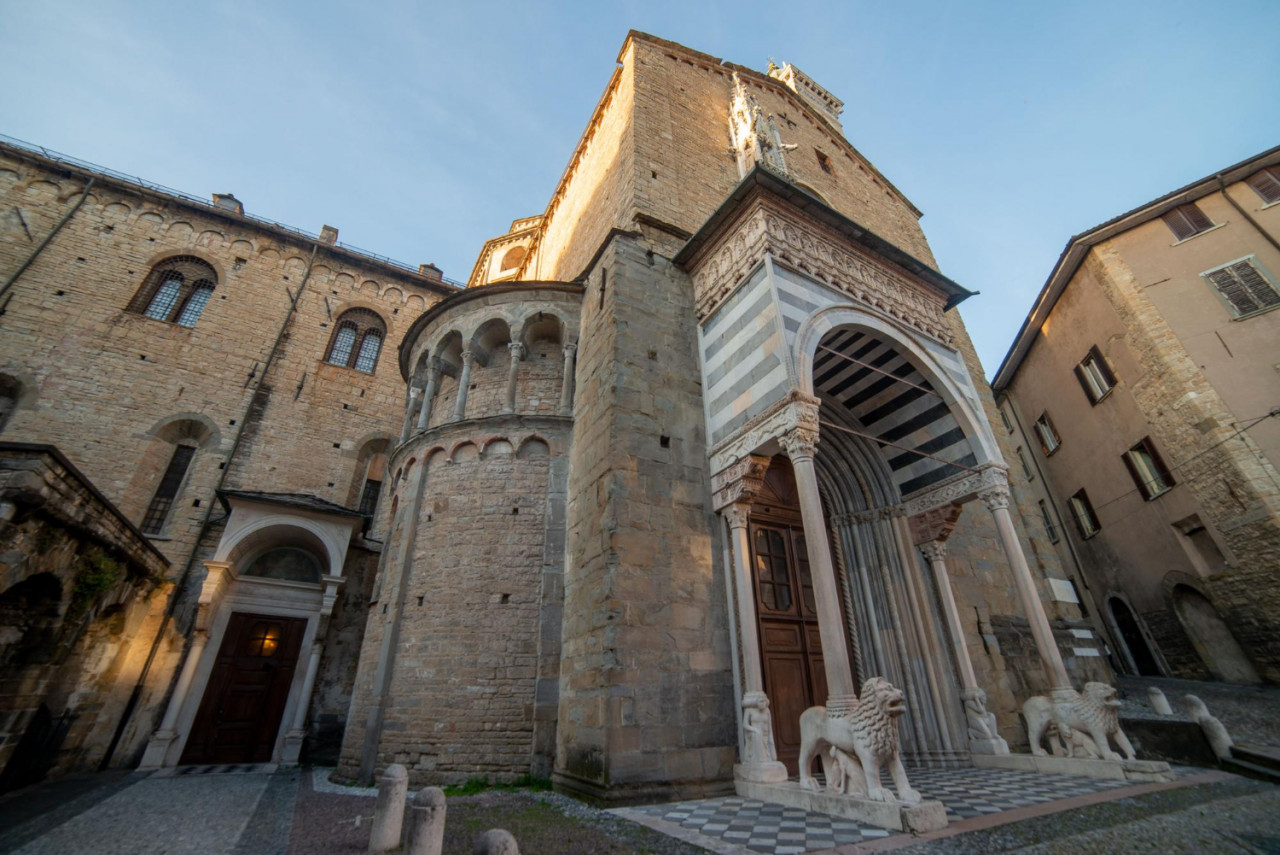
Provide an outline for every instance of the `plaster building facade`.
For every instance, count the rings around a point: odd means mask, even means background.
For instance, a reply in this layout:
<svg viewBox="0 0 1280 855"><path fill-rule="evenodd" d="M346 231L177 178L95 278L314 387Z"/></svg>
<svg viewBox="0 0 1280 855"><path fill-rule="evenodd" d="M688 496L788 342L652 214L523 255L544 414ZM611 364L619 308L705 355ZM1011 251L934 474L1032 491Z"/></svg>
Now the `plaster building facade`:
<svg viewBox="0 0 1280 855"><path fill-rule="evenodd" d="M1280 348L1280 149L1272 149L1163 196L1075 237L1068 244L993 381L1007 433L1014 441L1064 565L1079 567L1121 667L1131 673L1248 683L1280 681Z"/></svg>
<svg viewBox="0 0 1280 855"><path fill-rule="evenodd" d="M484 245L465 288L337 245L331 229L314 238L247 216L230 195L209 204L10 144L0 151L5 209L0 355L7 390L4 441L55 444L168 569L147 570L154 582L113 740L93 759L121 765L297 760L337 746L338 774L365 781L392 762L406 764L415 783L549 775L559 789L611 804L715 792L796 772L806 707L849 711L864 680L880 676L904 691L903 755L939 767L1026 745L1016 712L1028 696L1110 678L1102 646L1075 593L1082 588L1050 542L1006 431L956 307L973 294L938 271L912 203L843 136L840 101L792 65L760 72L634 31L546 209Z"/></svg>

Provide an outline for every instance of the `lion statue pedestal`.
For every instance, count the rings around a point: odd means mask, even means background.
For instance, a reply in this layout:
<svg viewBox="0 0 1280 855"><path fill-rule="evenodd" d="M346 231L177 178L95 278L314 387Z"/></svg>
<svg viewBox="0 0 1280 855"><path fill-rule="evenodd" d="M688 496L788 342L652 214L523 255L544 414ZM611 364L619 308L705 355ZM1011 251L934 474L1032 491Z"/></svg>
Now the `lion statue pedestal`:
<svg viewBox="0 0 1280 855"><path fill-rule="evenodd" d="M899 753L897 718L906 711L903 692L878 676L865 681L860 697L830 697L827 706L812 706L801 715L800 783L761 784L740 780L735 783L739 795L830 814L896 830L922 832L940 829L947 825L946 812L940 801L926 801L911 787ZM813 774L813 761L822 761L825 779L825 790ZM887 767L895 790L881 786L881 769Z"/></svg>

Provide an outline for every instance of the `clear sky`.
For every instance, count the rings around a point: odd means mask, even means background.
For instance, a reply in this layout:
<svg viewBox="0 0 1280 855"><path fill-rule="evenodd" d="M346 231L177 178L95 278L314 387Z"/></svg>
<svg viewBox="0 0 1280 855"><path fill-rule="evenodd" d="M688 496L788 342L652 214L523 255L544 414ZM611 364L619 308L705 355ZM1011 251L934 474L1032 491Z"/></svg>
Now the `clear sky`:
<svg viewBox="0 0 1280 855"><path fill-rule="evenodd" d="M465 280L484 239L504 232L512 219L542 211L610 74L628 28L640 29L762 71L770 58L795 64L846 103L843 123L848 139L925 213L923 224L943 273L980 294L961 308L988 373L993 373L1069 236L1280 142L1280 0L1121 2L724 2L285 2L0 1L0 129L3 133L194 194L233 191L251 213L312 231L332 223L343 241L414 264L433 260L451 278Z"/></svg>

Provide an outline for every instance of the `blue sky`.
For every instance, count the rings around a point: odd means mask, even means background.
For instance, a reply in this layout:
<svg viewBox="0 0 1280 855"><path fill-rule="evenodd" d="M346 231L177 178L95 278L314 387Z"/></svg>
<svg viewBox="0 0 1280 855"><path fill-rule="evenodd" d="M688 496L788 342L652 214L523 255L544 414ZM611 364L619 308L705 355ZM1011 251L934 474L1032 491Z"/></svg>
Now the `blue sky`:
<svg viewBox="0 0 1280 855"><path fill-rule="evenodd" d="M4 0L0 7L0 129L3 133L201 196L233 191L252 213L316 232L324 222L339 227L343 241L414 264L433 260L453 279L466 279L483 239L503 232L511 219L542 211L609 76L627 29L641 29L761 70L770 58L792 62L844 100L847 137L926 214L922 222L943 272L980 294L961 308L988 374L994 371L1068 237L1154 197L1280 143L1280 0L1204 2L732 2L499 3L79 2Z"/></svg>

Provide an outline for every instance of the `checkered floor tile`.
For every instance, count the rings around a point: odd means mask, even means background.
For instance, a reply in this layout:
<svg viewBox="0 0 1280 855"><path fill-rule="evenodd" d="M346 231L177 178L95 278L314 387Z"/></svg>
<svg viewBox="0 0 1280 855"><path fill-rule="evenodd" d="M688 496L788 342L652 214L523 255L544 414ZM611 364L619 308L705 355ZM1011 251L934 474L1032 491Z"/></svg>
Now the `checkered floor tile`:
<svg viewBox="0 0 1280 855"><path fill-rule="evenodd" d="M750 799L727 797L636 808L642 813L757 852L773 855L791 855L887 837L897 833L844 819ZM910 769L911 785L929 799L938 799L945 805L950 822L1127 786L1130 782L992 769L963 768L955 769Z"/></svg>

